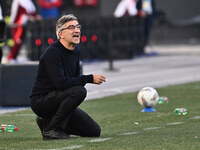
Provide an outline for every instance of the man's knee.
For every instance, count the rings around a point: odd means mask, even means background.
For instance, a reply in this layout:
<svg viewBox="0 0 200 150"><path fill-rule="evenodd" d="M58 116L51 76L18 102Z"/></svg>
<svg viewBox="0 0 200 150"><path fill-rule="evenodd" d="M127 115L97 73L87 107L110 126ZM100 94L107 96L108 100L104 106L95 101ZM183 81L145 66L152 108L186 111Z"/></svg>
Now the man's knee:
<svg viewBox="0 0 200 150"><path fill-rule="evenodd" d="M101 133L101 129L98 125L98 129L97 127L96 130L92 132L91 133L90 137L99 137Z"/></svg>
<svg viewBox="0 0 200 150"><path fill-rule="evenodd" d="M66 89L66 90L61 92L60 97L64 98L70 96L77 97L79 99L83 99L81 100L85 99L86 95L87 95L87 91L85 87L81 86L74 86L68 89Z"/></svg>
<svg viewBox="0 0 200 150"><path fill-rule="evenodd" d="M96 127L89 130L85 133L85 136L84 134L81 136L86 137L99 137L101 133L101 129L99 125L96 126Z"/></svg>
<svg viewBox="0 0 200 150"><path fill-rule="evenodd" d="M81 86L77 86L75 87L74 88L74 95L77 95L79 98L84 99L86 96L87 95L87 91L85 87Z"/></svg>

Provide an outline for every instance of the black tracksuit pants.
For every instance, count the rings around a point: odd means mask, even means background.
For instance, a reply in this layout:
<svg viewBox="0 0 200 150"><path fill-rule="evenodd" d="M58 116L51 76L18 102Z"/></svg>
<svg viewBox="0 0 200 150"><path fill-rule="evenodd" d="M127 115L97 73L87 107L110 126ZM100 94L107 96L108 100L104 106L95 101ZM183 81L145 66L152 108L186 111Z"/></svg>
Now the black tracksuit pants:
<svg viewBox="0 0 200 150"><path fill-rule="evenodd" d="M76 135L88 137L96 137L100 136L101 131L100 127L89 115L79 108L78 107L83 101L85 99L87 92L85 88L81 86L75 86L62 91L53 91L44 96L37 99L31 100L31 107L34 113L40 117L41 117L46 120L46 126L45 124L47 130L50 130L54 128L62 128L67 134L71 134Z"/></svg>

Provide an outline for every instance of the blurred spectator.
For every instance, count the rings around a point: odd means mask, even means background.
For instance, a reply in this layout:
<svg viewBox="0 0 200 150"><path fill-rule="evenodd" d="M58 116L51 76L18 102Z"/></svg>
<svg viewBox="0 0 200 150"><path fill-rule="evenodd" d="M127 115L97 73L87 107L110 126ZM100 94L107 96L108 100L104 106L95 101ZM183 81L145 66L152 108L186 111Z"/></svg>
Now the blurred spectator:
<svg viewBox="0 0 200 150"><path fill-rule="evenodd" d="M62 4L62 0L38 0L38 2L40 14L41 15L43 19L52 18L58 18L60 15L60 8Z"/></svg>
<svg viewBox="0 0 200 150"><path fill-rule="evenodd" d="M118 4L114 12L114 16L117 17L122 17L127 14L127 15L132 16L133 16L137 15L137 11L136 4L137 0L121 0Z"/></svg>
<svg viewBox="0 0 200 150"><path fill-rule="evenodd" d="M74 6L79 7L94 7L98 5L98 0L73 0L73 2Z"/></svg>
<svg viewBox="0 0 200 150"><path fill-rule="evenodd" d="M3 57L2 47L4 44L4 43L6 36L6 26L5 22L3 18L1 6L0 4L0 63L1 65L2 55Z"/></svg>
<svg viewBox="0 0 200 150"><path fill-rule="evenodd" d="M155 17L155 1L153 0L139 0L137 4L138 11L138 15L144 18L143 29L143 42L141 50L141 54L144 54L145 48L147 46L149 39L151 29L153 21Z"/></svg>
<svg viewBox="0 0 200 150"><path fill-rule="evenodd" d="M10 22L12 29L11 28L12 36L12 37L14 41L14 45L13 48L12 46L9 54L7 57L7 61L9 62L12 60L14 63L16 60L16 58L18 54L21 47L22 41L22 36L24 31L24 27L27 23L29 19L31 21L40 20L41 18L36 12L36 8L34 4L31 0L13 0L11 6L11 11Z"/></svg>

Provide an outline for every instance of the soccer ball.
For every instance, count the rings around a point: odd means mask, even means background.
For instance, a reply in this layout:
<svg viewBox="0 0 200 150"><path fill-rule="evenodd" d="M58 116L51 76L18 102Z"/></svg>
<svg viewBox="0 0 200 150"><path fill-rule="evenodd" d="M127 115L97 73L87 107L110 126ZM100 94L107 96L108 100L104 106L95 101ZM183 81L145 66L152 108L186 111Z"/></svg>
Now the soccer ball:
<svg viewBox="0 0 200 150"><path fill-rule="evenodd" d="M150 87L145 87L141 89L138 93L137 99L138 99L139 104L147 108L150 107L151 107L157 104L159 97L158 93L157 92L154 88Z"/></svg>

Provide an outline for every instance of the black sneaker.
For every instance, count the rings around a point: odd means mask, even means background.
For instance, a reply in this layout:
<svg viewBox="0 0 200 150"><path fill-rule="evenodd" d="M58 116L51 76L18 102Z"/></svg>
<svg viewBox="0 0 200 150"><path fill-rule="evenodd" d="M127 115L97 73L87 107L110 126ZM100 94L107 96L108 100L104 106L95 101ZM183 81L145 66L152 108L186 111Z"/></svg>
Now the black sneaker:
<svg viewBox="0 0 200 150"><path fill-rule="evenodd" d="M70 139L71 137L67 134L63 133L65 132L58 131L60 132L53 130L49 130L51 131L43 131L43 135L42 133L43 137L43 140L48 140L63 139Z"/></svg>

